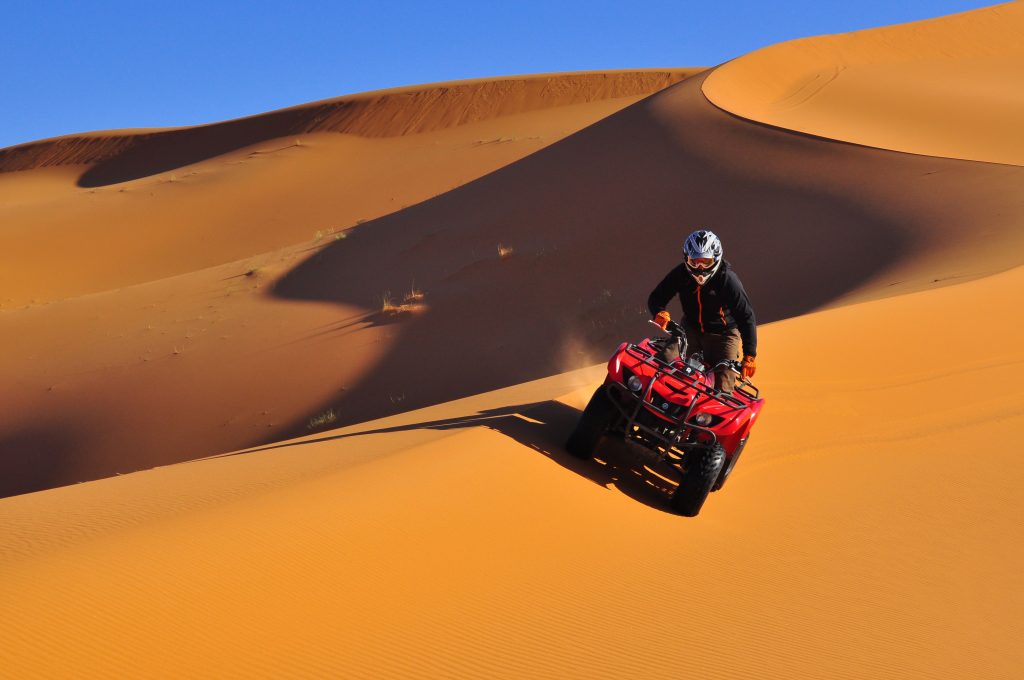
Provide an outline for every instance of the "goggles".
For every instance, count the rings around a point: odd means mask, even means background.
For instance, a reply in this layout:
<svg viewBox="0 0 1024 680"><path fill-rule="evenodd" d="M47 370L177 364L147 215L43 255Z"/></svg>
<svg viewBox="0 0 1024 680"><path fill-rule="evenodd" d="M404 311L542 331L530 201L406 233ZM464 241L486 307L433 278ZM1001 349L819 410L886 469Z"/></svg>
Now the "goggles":
<svg viewBox="0 0 1024 680"><path fill-rule="evenodd" d="M687 257L687 264L690 269L695 270L711 270L716 265L714 258L695 258Z"/></svg>

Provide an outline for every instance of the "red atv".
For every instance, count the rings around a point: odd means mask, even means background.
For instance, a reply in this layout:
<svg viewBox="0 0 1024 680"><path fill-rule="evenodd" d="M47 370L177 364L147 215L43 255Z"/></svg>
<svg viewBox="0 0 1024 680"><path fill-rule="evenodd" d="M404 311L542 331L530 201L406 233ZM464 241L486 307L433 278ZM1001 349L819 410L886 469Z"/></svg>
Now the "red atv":
<svg viewBox="0 0 1024 680"><path fill-rule="evenodd" d="M566 444L566 449L577 458L588 459L594 455L603 437L623 438L628 443L637 445L646 457L668 465L679 474L680 480L670 502L672 509L685 516L697 516L709 493L723 486L747 442L753 424L764 404L758 389L742 376L739 362L726 361L709 368L697 354L687 362L685 334L677 323L669 322L668 337L649 338L637 344L623 343L611 358L605 383L596 390ZM732 395L715 390L714 371L721 368L741 374Z"/></svg>

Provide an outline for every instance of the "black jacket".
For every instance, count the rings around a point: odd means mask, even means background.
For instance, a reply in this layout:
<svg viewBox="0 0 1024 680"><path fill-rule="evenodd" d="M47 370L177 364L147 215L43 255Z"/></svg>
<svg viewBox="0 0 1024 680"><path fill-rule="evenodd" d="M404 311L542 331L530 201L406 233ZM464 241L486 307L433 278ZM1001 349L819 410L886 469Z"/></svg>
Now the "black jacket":
<svg viewBox="0 0 1024 680"><path fill-rule="evenodd" d="M702 286L698 286L683 264L670 271L651 293L648 300L648 306L652 316L664 310L674 295L679 295L684 315L683 326L699 332L721 334L728 330L738 329L741 335L744 355L756 356L757 347L756 322L754 312L747 295L738 277L731 269L728 263L723 261L717 272Z"/></svg>

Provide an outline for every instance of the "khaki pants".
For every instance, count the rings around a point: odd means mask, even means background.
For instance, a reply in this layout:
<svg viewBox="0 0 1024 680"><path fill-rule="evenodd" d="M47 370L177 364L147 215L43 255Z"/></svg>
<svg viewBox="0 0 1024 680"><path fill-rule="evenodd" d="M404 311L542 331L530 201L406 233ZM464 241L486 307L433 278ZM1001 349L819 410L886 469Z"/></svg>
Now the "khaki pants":
<svg viewBox="0 0 1024 680"><path fill-rule="evenodd" d="M698 352L703 352L704 362L711 367L723 360L734 360L738 361L742 359L742 341L740 333L737 329L728 330L725 334L707 333L701 333L694 329L686 328L686 334L688 345L688 352L690 356ZM716 372L715 381L716 389L731 394L735 387L737 376L731 369L720 369Z"/></svg>

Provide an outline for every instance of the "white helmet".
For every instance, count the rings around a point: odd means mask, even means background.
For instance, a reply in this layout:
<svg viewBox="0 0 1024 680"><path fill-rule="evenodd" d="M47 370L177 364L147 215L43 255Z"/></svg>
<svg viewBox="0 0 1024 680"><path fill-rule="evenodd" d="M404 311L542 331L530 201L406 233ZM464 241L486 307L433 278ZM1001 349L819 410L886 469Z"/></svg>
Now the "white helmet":
<svg viewBox="0 0 1024 680"><path fill-rule="evenodd" d="M690 234L685 242L683 250L684 258L687 270L696 281L698 285L702 285L716 273L721 264L723 256L723 248L720 240L714 233L708 230L697 230Z"/></svg>

